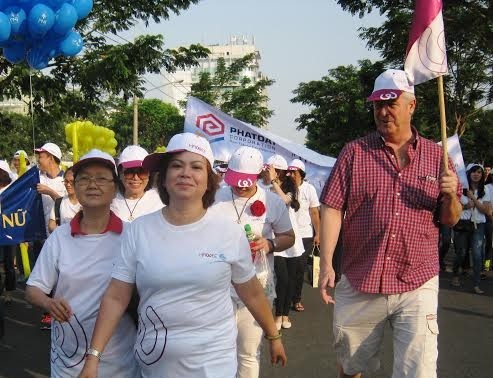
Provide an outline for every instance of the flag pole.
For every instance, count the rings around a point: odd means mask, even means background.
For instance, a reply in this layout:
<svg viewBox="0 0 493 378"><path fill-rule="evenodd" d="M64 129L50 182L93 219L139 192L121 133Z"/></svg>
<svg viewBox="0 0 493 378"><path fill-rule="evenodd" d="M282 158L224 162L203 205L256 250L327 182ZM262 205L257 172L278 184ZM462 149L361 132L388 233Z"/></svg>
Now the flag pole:
<svg viewBox="0 0 493 378"><path fill-rule="evenodd" d="M449 173L448 160L447 137L446 121L445 104L444 87L443 80L443 76L438 76L438 88L439 106L440 116L441 136L443 155L443 163L444 171L447 175Z"/></svg>

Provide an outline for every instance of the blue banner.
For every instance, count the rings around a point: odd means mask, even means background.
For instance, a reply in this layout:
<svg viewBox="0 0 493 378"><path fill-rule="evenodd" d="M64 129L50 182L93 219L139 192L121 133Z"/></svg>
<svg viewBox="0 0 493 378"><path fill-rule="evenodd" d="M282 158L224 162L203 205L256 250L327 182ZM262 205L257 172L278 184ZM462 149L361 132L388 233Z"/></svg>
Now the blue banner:
<svg viewBox="0 0 493 378"><path fill-rule="evenodd" d="M46 239L46 232L41 195L37 192L36 187L39 182L39 172L37 167L33 167L8 187L0 196L0 245L13 245L29 241Z"/></svg>

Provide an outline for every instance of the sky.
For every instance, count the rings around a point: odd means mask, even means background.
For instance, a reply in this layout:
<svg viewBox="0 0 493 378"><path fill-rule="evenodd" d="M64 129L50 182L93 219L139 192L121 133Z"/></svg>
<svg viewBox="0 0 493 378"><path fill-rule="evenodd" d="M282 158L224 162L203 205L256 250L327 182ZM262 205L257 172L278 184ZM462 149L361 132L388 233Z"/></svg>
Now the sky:
<svg viewBox="0 0 493 378"><path fill-rule="evenodd" d="M327 74L329 69L342 65L357 64L358 60L364 59L379 60L378 53L366 49L365 42L358 38L358 28L365 26L379 26L383 19L377 14L372 14L361 19L342 10L335 0L306 0L302 2L294 0L203 0L178 15L173 15L159 24L139 25L126 34L126 38L133 38L141 34L163 34L166 48L185 46L196 43L207 44L226 43L232 35L241 35L255 38L255 44L261 55L260 69L264 75L276 81L268 88L269 106L276 113L269 120L269 130L277 134L301 144L305 141L305 132L296 130L296 117L310 109L301 105L291 103L290 99L294 97L292 91L298 87L299 83L320 79ZM161 85L158 77L149 78L156 86ZM159 97L159 91L152 91L147 97Z"/></svg>

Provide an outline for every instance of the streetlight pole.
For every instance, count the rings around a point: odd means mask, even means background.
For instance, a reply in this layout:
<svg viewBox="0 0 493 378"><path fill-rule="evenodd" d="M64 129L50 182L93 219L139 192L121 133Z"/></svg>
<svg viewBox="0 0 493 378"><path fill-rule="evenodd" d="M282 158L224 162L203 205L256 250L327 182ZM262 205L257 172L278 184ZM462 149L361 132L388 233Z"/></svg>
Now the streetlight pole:
<svg viewBox="0 0 493 378"><path fill-rule="evenodd" d="M134 92L133 99L133 143L134 145L138 145L138 98L136 94ZM183 82L183 80L178 80L178 81L166 83L166 84L149 89L142 94L144 98L145 94L153 90L159 89L168 85L174 84L178 84Z"/></svg>

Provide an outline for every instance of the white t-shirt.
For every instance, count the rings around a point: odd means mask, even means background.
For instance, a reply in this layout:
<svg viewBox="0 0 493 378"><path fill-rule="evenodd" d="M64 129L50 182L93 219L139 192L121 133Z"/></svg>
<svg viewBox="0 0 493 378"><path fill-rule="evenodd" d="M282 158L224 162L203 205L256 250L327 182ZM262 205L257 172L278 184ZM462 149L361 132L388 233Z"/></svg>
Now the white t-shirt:
<svg viewBox="0 0 493 378"><path fill-rule="evenodd" d="M471 209L463 209L461 214L460 219L465 220L470 220L476 223L486 223L486 216L475 207ZM482 203L487 202L491 203L490 194L490 190L485 187L485 193L483 197L478 199L478 202ZM466 195L462 195L460 201L464 205L468 204L470 200ZM477 190L474 190L474 195L477 199L477 194L478 194Z"/></svg>
<svg viewBox="0 0 493 378"><path fill-rule="evenodd" d="M181 226L175 226L167 222L161 211L142 216L131 223L125 231L123 238L121 256L114 268L112 276L122 281L136 284L140 296L139 311L139 331L135 346L135 355L141 367L143 378L159 377L234 378L237 370L236 353L236 337L237 333L229 291L231 281L244 284L255 275L248 242L240 226L226 218L211 208L198 222Z"/></svg>
<svg viewBox="0 0 493 378"><path fill-rule="evenodd" d="M278 195L257 186L257 191L251 199L240 197L233 195L230 186L222 188L216 192L214 208L229 219L233 224L237 222L238 216L241 212L240 223L243 228L246 224L250 224L253 233L268 239L274 238L274 233L283 233L293 229L286 206ZM251 204L258 200L262 202L265 206L266 210L264 214L258 217L252 214L250 208ZM274 255L271 253L267 255L271 271L270 274L274 278ZM231 294L234 299L240 301L236 293L233 288ZM234 198L235 210L232 198Z"/></svg>
<svg viewBox="0 0 493 378"><path fill-rule="evenodd" d="M58 226L46 241L26 285L37 287L47 294L54 290L53 298L65 298L74 313L68 322L53 321L51 335L51 378L76 377L82 369L86 352L91 340L102 297L110 281L112 268L119 254L122 235L111 232L94 235L71 235L70 223ZM132 347L136 337L136 329L129 315L124 315L118 325L104 351L98 370L99 376L133 378L138 376L138 367L135 360Z"/></svg>
<svg viewBox="0 0 493 378"><path fill-rule="evenodd" d="M156 189L152 188L144 193L144 195L139 199L125 199L121 193L118 193L111 205L111 210L120 218L125 222L130 222L139 217L159 210L164 206Z"/></svg>
<svg viewBox="0 0 493 378"><path fill-rule="evenodd" d="M313 232L312 223L310 215L310 208L315 208L320 206L319 200L314 187L309 183L304 180L298 189L298 200L300 204L300 208L296 214L297 222L298 226L299 234L302 238L309 238L313 237Z"/></svg>
<svg viewBox="0 0 493 378"><path fill-rule="evenodd" d="M81 203L72 204L67 195L61 199L62 200L60 204L60 225L70 222L75 215L82 209ZM50 220L56 221L55 206L53 206L50 216Z"/></svg>
<svg viewBox="0 0 493 378"><path fill-rule="evenodd" d="M63 196L67 195L66 189L64 185L63 171L60 171L59 175L53 178L48 177L45 173L40 171L40 183L46 185L63 197ZM48 195L42 194L43 212L44 212L46 229L47 235L49 235L48 226L49 221L52 210L54 206L54 200Z"/></svg>

